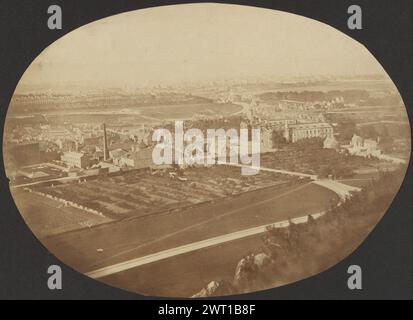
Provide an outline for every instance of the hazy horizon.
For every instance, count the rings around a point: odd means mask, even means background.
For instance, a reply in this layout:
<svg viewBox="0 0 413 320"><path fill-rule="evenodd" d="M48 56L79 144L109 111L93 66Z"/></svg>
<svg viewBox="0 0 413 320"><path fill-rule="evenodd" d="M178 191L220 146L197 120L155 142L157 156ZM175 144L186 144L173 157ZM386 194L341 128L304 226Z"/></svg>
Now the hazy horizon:
<svg viewBox="0 0 413 320"><path fill-rule="evenodd" d="M370 74L386 74L382 67L364 46L330 26L308 18L279 11L236 5L213 4L209 3L159 7L127 12L96 21L75 30L53 43L40 54L26 71L19 84L17 92L21 92L30 87L41 87L47 92L74 85L87 88L138 87L161 85L178 85L182 83L215 81L224 79L247 78L274 78L343 75L354 76Z"/></svg>

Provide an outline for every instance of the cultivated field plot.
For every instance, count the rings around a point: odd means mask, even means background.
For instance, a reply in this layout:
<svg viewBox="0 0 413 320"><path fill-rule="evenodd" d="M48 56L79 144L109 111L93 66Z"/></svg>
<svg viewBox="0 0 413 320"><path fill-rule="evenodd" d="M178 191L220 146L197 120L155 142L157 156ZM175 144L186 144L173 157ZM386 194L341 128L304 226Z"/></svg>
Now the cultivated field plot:
<svg viewBox="0 0 413 320"><path fill-rule="evenodd" d="M185 173L178 176L175 172L167 171L161 171L151 172L146 170L126 172L121 175L101 178L80 183L71 183L59 185L38 187L33 190L61 199L73 202L83 207L95 210L112 219L120 219L148 215L163 212L169 212L186 207L195 206L199 204L259 189L287 183L298 178L293 178L263 171L254 176L240 176L240 168L216 166L208 168L192 168L185 170Z"/></svg>

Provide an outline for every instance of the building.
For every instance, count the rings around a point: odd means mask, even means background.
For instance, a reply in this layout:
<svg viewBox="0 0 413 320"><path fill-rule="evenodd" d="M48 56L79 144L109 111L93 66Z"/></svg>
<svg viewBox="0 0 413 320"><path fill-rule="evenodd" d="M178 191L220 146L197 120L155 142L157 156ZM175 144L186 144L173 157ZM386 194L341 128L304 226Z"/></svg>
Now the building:
<svg viewBox="0 0 413 320"><path fill-rule="evenodd" d="M109 151L109 154L112 159L114 164L117 165L122 166L122 159L127 153L128 155L128 151L125 150L120 148L119 148Z"/></svg>
<svg viewBox="0 0 413 320"><path fill-rule="evenodd" d="M330 124L323 122L315 123L291 124L286 124L285 129L285 137L288 142L294 143L298 141L303 139L314 138L325 138L333 136L333 128Z"/></svg>
<svg viewBox="0 0 413 320"><path fill-rule="evenodd" d="M127 153L121 156L117 162L120 167L125 166L132 167L136 169L153 167L154 163L152 158L152 154L153 148L148 148L144 149L137 149Z"/></svg>
<svg viewBox="0 0 413 320"><path fill-rule="evenodd" d="M91 162L90 158L85 154L77 152L66 152L61 156L61 160L71 167L82 168L86 168L90 166Z"/></svg>
<svg viewBox="0 0 413 320"><path fill-rule="evenodd" d="M156 165L153 160L153 147L139 148L138 146L134 146L131 151L126 153L116 160L117 165L121 167L126 167L124 166L131 167L136 169L149 168L159 168L157 169L169 167L171 165Z"/></svg>
<svg viewBox="0 0 413 320"><path fill-rule="evenodd" d="M58 139L56 142L56 143L61 151L66 152L78 151L78 143L74 140L64 138L66 139Z"/></svg>
<svg viewBox="0 0 413 320"><path fill-rule="evenodd" d="M339 144L338 142L333 135L326 137L326 138L323 143L323 148L326 149L335 149L335 150L339 149Z"/></svg>
<svg viewBox="0 0 413 320"><path fill-rule="evenodd" d="M263 127L265 128L261 128L261 134L260 138L261 138L260 144L261 142L260 148L260 152L268 152L273 150L273 131L274 130Z"/></svg>
<svg viewBox="0 0 413 320"><path fill-rule="evenodd" d="M346 147L350 154L358 156L367 157L380 157L381 155L381 150L378 149L378 142L374 140L370 139L364 139L358 135L354 134L349 145L347 146Z"/></svg>
<svg viewBox="0 0 413 320"><path fill-rule="evenodd" d="M100 144L101 138L102 137L82 137L82 142L84 146L96 146Z"/></svg>

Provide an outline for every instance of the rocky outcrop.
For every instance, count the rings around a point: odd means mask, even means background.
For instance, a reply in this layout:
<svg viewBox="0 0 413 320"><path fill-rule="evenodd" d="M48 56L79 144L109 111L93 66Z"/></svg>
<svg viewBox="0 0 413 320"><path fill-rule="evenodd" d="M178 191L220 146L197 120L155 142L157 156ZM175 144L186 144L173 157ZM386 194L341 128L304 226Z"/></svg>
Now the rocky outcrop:
<svg viewBox="0 0 413 320"><path fill-rule="evenodd" d="M234 293L235 291L233 286L230 282L226 281L211 281L208 285L199 292L191 297L194 298L199 298L217 296L221 296L230 295Z"/></svg>
<svg viewBox="0 0 413 320"><path fill-rule="evenodd" d="M197 298L229 295L241 292L251 287L255 284L258 274L271 263L270 257L264 253L260 253L256 254L250 254L240 260L236 268L233 282L225 281L212 281L204 288L196 294L191 297Z"/></svg>

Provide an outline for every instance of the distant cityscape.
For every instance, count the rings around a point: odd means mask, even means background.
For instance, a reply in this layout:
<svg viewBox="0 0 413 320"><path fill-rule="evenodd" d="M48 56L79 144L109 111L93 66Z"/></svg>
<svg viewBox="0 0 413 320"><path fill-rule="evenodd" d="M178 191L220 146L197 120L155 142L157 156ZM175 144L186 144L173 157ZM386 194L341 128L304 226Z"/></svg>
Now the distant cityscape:
<svg viewBox="0 0 413 320"><path fill-rule="evenodd" d="M162 125L173 125L171 120L151 118L148 124L143 123L133 126L128 124L124 126L99 123L94 119L90 122L69 123L63 119L58 123L48 120L48 110L44 114L40 112L32 115L20 115L11 113L4 140L5 153L10 161L7 164L13 184L26 179L40 180L60 176L86 176L116 172L129 169L156 168L151 156L154 144L152 137L154 129ZM165 95L161 98L173 109L176 103L190 104L194 101L206 101L215 107L230 105L241 109L230 115L232 123L236 121L238 128L261 128L261 153L274 152L284 143L295 143L303 139L318 138L323 139L323 147L361 156L382 158L397 162L404 163L406 159L386 155L380 148L380 136L370 137L358 136L356 130L350 140L344 141L335 127L339 126L331 115L338 112L351 114L351 110L357 110L367 102L360 99L359 103L345 101L344 97L339 92L334 96L332 92L328 100L303 101L269 97L267 93L256 96L252 94L237 94L230 90L227 95L218 94L215 99L185 95L174 94L170 100ZM220 128L221 123L224 127L230 121L218 112L213 115L194 113L192 119L187 120L185 124L190 128L198 123L211 123L213 128ZM44 96L19 96L15 103L20 108L27 104L44 106ZM379 121L391 124L391 108L389 114L380 116ZM36 170L38 164L44 164L49 170ZM55 98L66 100L72 98L69 96ZM120 110L121 114L128 114L128 110ZM85 112L86 117L94 116ZM288 98L288 92L282 95ZM144 99L142 104L149 103ZM146 108L157 108L150 105ZM97 111L96 118L100 115Z"/></svg>

